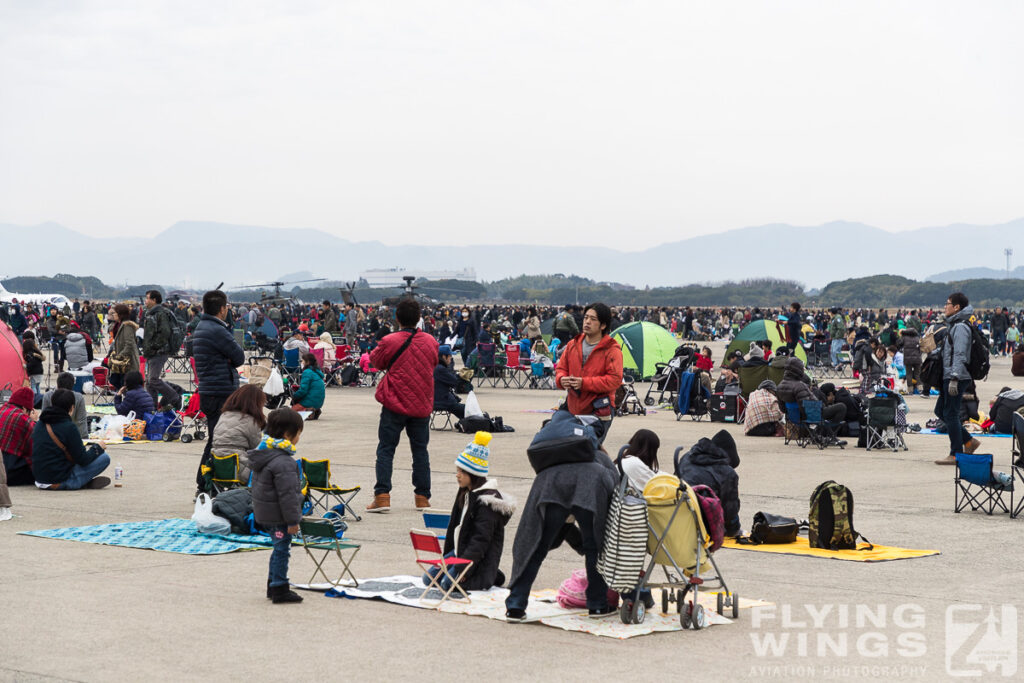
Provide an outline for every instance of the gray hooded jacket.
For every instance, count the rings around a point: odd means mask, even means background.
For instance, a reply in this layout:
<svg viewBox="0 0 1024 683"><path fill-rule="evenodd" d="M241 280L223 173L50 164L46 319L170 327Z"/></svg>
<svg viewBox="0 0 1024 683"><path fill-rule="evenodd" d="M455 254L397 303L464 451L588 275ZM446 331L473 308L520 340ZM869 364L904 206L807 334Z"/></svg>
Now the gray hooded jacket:
<svg viewBox="0 0 1024 683"><path fill-rule="evenodd" d="M949 331L942 345L943 375L943 380L971 380L967 367L971 345L972 333L968 326L970 319L974 312L973 307L969 305L946 319Z"/></svg>

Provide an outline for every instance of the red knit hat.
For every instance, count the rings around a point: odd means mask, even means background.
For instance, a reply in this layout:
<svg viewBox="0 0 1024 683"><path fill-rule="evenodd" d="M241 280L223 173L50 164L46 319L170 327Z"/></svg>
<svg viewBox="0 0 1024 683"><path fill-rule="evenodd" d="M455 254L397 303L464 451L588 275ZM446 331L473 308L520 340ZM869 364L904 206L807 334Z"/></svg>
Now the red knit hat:
<svg viewBox="0 0 1024 683"><path fill-rule="evenodd" d="M7 403L29 410L33 409L35 400L35 395L31 388L26 387L22 387L13 392Z"/></svg>

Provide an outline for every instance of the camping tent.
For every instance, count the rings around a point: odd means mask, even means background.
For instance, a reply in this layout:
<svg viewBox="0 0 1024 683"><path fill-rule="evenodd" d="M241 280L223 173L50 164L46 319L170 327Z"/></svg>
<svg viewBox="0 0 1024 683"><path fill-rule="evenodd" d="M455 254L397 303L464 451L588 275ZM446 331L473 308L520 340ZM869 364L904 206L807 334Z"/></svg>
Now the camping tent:
<svg viewBox="0 0 1024 683"><path fill-rule="evenodd" d="M669 363L680 343L675 336L659 325L648 322L632 322L617 328L610 334L622 346L624 370L631 370L644 381L656 375L655 363Z"/></svg>
<svg viewBox="0 0 1024 683"><path fill-rule="evenodd" d="M769 320L758 320L747 324L737 335L727 348L726 353L726 359L737 349L747 354L751 342L767 340L772 342L772 350L785 346L786 332L783 324ZM794 354L806 364L807 360L806 353L801 345L797 343Z"/></svg>
<svg viewBox="0 0 1024 683"><path fill-rule="evenodd" d="M13 390L24 386L27 378L23 359L21 342L7 324L0 322L0 390Z"/></svg>

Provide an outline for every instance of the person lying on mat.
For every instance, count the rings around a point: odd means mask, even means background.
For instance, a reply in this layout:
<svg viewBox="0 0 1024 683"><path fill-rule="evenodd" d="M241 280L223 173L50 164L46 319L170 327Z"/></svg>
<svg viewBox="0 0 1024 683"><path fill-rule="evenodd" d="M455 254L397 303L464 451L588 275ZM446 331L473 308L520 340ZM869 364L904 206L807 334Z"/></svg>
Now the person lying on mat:
<svg viewBox="0 0 1024 683"><path fill-rule="evenodd" d="M489 444L493 435L487 432L476 432L474 439L455 459L457 481L459 488L452 510L443 548L445 557L453 556L474 562L460 583L464 590L484 590L503 585L505 578L499 567L504 544L505 527L515 511L515 499L498 490L496 481L489 478ZM422 578L427 586L439 570L434 568ZM444 591L452 587L449 579L443 577L439 583ZM451 571L457 576L462 568L454 567Z"/></svg>
<svg viewBox="0 0 1024 683"><path fill-rule="evenodd" d="M134 370L124 374L124 384L118 392L114 399L114 407L118 414L126 416L133 411L138 419L143 419L144 413L155 413L155 407L152 396L144 387L144 380L141 372Z"/></svg>
<svg viewBox="0 0 1024 683"><path fill-rule="evenodd" d="M449 411L460 419L465 418L465 405L460 402L456 392L459 382L459 377L452 368L453 362L453 353L451 347L447 345L441 345L438 349L438 361L433 371L434 389L433 410Z"/></svg>
<svg viewBox="0 0 1024 683"><path fill-rule="evenodd" d="M32 470L36 484L40 489L57 490L75 490L85 488L102 488L110 484L110 478L99 475L109 466L110 458L103 450L107 444L103 441L86 449L72 418L75 408L75 397L72 391L65 389L57 389L51 398L51 407L43 411L33 431ZM141 387L141 374L137 372L139 382Z"/></svg>

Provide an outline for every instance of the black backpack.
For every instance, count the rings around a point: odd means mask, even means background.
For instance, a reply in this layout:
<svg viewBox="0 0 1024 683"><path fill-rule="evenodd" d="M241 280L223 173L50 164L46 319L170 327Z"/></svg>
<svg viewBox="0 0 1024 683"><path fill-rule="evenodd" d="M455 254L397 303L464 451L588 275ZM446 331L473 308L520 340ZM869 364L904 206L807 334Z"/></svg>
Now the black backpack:
<svg viewBox="0 0 1024 683"><path fill-rule="evenodd" d="M990 361L991 353L989 341L977 326L968 324L971 334L971 342L967 366L968 371L972 379L977 380L984 380L987 376L990 370Z"/></svg>
<svg viewBox="0 0 1024 683"><path fill-rule="evenodd" d="M169 344L171 356L177 356L181 350L186 334L186 328L185 323L180 320L173 313L167 312L170 328L170 333Z"/></svg>

